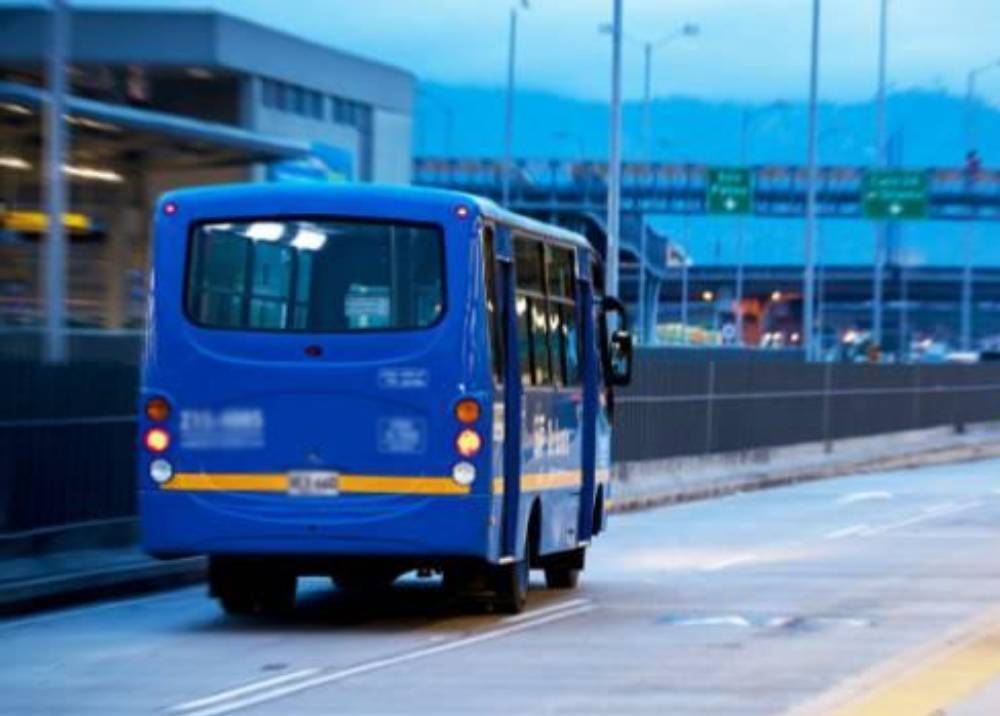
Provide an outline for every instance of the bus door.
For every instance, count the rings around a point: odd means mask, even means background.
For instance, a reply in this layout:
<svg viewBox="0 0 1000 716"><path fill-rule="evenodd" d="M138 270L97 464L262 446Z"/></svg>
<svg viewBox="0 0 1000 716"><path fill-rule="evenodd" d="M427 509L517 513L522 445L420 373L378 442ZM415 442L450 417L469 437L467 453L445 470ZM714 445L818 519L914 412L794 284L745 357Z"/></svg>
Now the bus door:
<svg viewBox="0 0 1000 716"><path fill-rule="evenodd" d="M493 374L496 394L493 420L502 421L502 433L495 428L494 447L500 454L494 465L503 477L503 487L500 523L500 555L502 560L516 559L518 543L518 524L521 495L521 432L522 390L518 354L518 340L516 324L515 279L512 258L512 242L509 230L503 227L487 227L483 232L488 301L495 309L490 311L490 338L493 350ZM504 246L507 258L498 258L493 240Z"/></svg>
<svg viewBox="0 0 1000 716"><path fill-rule="evenodd" d="M597 436L597 414L600 407L601 380L595 321L599 318L595 309L594 285L592 281L582 281L578 283L579 301L578 313L581 325L583 401L582 418L583 426L581 466L582 478L577 538L582 547L589 542L593 534L593 523L597 476L596 454ZM584 276L590 273L590 266L583 265Z"/></svg>

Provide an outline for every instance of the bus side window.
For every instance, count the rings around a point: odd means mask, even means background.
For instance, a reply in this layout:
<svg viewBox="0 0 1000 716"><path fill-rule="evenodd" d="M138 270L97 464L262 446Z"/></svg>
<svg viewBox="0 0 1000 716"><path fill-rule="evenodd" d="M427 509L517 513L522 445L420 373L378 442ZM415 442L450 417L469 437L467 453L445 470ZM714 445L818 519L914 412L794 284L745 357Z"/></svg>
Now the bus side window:
<svg viewBox="0 0 1000 716"><path fill-rule="evenodd" d="M496 260L494 241L494 235L492 227L485 227L482 233L484 279L485 283L487 316L487 329L489 334L490 350L493 374L495 383L502 384L504 377L504 348L502 323L498 293L499 267Z"/></svg>
<svg viewBox="0 0 1000 716"><path fill-rule="evenodd" d="M544 280L543 245L537 241L515 236L514 243L519 343L522 379L524 385L546 385L552 382L552 371L549 352L547 308Z"/></svg>
<svg viewBox="0 0 1000 716"><path fill-rule="evenodd" d="M579 367L578 363L579 347L576 310L575 257L573 250L557 246L546 246L546 273L548 293L550 330L550 343L554 365L553 369L558 376L557 384L571 386L579 384Z"/></svg>

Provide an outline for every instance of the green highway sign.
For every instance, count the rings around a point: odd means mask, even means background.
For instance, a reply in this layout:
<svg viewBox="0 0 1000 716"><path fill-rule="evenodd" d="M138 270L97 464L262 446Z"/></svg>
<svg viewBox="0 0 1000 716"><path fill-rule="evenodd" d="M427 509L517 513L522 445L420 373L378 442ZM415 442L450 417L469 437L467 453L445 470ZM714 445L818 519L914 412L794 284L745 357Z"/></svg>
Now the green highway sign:
<svg viewBox="0 0 1000 716"><path fill-rule="evenodd" d="M892 170L866 170L862 187L862 205L864 217L872 219L919 219L926 218L928 211L928 180L926 172L920 171Z"/></svg>
<svg viewBox="0 0 1000 716"><path fill-rule="evenodd" d="M706 197L706 206L708 214L748 214L752 212L752 182L750 170L745 168L709 168L707 172Z"/></svg>

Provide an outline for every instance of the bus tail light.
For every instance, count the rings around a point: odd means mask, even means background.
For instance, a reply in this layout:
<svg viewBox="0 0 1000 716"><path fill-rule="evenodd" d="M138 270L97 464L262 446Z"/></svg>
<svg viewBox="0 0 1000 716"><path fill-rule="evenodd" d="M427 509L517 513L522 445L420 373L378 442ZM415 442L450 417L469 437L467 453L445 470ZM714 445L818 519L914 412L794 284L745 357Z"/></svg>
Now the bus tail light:
<svg viewBox="0 0 1000 716"><path fill-rule="evenodd" d="M475 430L468 428L461 431L456 438L455 446L457 451L463 458L471 458L478 454L482 446L482 438Z"/></svg>
<svg viewBox="0 0 1000 716"><path fill-rule="evenodd" d="M158 454L166 451L170 445L171 441L170 434L164 429L160 427L153 427L146 432L144 438L144 445L150 452Z"/></svg>
<svg viewBox="0 0 1000 716"><path fill-rule="evenodd" d="M163 422L170 416L170 406L166 399L162 397L157 396L151 398L146 402L145 409L145 415L150 421L157 422Z"/></svg>
<svg viewBox="0 0 1000 716"><path fill-rule="evenodd" d="M458 421L465 424L470 424L476 422L479 418L481 414L481 409L478 403L474 399L466 398L459 401L455 406L454 413Z"/></svg>

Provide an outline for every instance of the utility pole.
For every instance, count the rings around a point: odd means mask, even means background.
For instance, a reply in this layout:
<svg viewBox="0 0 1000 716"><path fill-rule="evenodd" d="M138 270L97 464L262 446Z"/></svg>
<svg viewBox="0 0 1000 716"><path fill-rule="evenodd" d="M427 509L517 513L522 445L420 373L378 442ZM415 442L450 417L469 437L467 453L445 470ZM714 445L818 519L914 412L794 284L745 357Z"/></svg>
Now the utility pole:
<svg viewBox="0 0 1000 716"><path fill-rule="evenodd" d="M880 0L880 18L878 64L878 82L876 108L876 141L877 163L880 169L887 168L886 123L886 68L888 0ZM880 220L875 223L872 317L872 341L883 349L883 277L885 264L886 242L886 222Z"/></svg>
<svg viewBox="0 0 1000 716"><path fill-rule="evenodd" d="M806 223L804 246L803 299L803 343L806 361L815 359L814 310L815 282L815 258L814 245L816 229L817 139L817 119L819 46L820 32L820 0L813 0L812 15L810 75L808 121Z"/></svg>
<svg viewBox="0 0 1000 716"><path fill-rule="evenodd" d="M606 291L609 296L618 296L619 280L619 258L618 254L620 227L621 155L621 65L623 0L613 0L612 41L612 72L609 161L608 174L607 224Z"/></svg>
<svg viewBox="0 0 1000 716"><path fill-rule="evenodd" d="M515 86L515 69L517 22L517 7L512 7L510 11L507 85L505 114L504 151L502 166L502 205L508 209L510 196L510 181L512 170L514 98Z"/></svg>
<svg viewBox="0 0 1000 716"><path fill-rule="evenodd" d="M66 202L65 182L63 167L66 149L65 102L65 70L68 39L68 12L64 0L52 0L50 14L50 35L48 59L48 102L46 107L45 162L44 186L48 226L46 241L43 253L44 271L43 275L44 291L45 329L43 357L46 363L65 363L68 357L66 327L67 249L63 220Z"/></svg>

